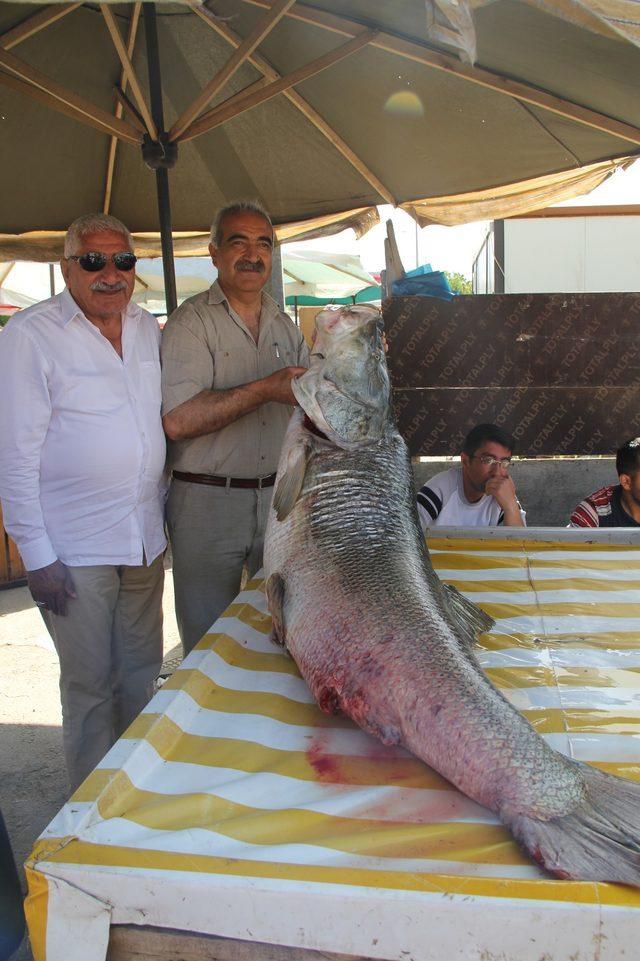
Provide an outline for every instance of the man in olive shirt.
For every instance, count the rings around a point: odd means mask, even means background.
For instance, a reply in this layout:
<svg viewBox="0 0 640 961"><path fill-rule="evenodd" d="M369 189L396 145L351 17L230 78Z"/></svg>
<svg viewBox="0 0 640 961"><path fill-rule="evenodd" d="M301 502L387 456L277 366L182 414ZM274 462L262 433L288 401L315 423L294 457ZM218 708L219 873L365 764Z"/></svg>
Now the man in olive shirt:
<svg viewBox="0 0 640 961"><path fill-rule="evenodd" d="M172 548L176 611L183 649L187 654L238 593L245 563L251 577L262 564L263 539L281 445L294 402L290 381L308 366L308 350L300 332L263 289L270 276L274 235L269 215L257 204L241 202L220 210L212 226L210 253L219 277L209 290L186 300L171 316L163 332L162 353L163 422L169 441L169 462L173 473L167 508L168 527Z"/></svg>

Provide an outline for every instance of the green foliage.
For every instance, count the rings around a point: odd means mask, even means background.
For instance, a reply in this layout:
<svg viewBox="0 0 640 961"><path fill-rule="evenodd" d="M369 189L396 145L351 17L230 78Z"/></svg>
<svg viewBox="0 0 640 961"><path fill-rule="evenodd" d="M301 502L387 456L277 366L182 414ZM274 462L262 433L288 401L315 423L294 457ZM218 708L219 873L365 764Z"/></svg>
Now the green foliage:
<svg viewBox="0 0 640 961"><path fill-rule="evenodd" d="M472 282L458 272L452 272L444 271L444 274L448 281L451 289L454 293L461 294L472 294Z"/></svg>

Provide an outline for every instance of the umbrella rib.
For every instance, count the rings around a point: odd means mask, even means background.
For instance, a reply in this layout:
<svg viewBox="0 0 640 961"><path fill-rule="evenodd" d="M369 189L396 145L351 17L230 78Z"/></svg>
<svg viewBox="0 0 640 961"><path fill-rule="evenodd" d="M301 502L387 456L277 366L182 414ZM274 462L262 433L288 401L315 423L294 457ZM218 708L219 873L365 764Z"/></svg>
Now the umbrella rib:
<svg viewBox="0 0 640 961"><path fill-rule="evenodd" d="M259 89L263 89L268 84L268 78L264 76L257 80L242 89L235 94L223 101L217 106L220 108L227 108L243 99L248 95Z"/></svg>
<svg viewBox="0 0 640 961"><path fill-rule="evenodd" d="M125 92L124 88L117 84L114 88L115 95L121 107L128 110L130 115L130 123L138 129L143 135L148 133L144 120L136 107ZM114 116L116 115L114 111Z"/></svg>
<svg viewBox="0 0 640 961"><path fill-rule="evenodd" d="M110 140L105 181L105 189L103 201L103 212L108 213L110 208L118 140L117 136L112 136ZM141 10L141 2L136 2L131 16L127 41L127 52L130 59L133 55ZM115 107L115 115L117 119L121 119L125 108L119 97ZM120 87L124 93L126 89L127 78L123 67L121 72Z"/></svg>
<svg viewBox="0 0 640 961"><path fill-rule="evenodd" d="M547 135L556 142L559 146L573 157L578 167L583 165L580 159L568 144L550 130L540 117L537 116L530 105L521 101L518 101L520 108L535 122L544 130Z"/></svg>
<svg viewBox="0 0 640 961"><path fill-rule="evenodd" d="M275 0L265 17L261 19L254 29L233 53L227 62L216 74L176 121L170 131L170 140L181 139L181 135L188 129L194 120L211 101L216 94L228 81L262 41L273 29L296 0Z"/></svg>
<svg viewBox="0 0 640 961"><path fill-rule="evenodd" d="M54 4L43 9L0 36L0 48L8 50L32 36L41 30L65 16L82 5L82 0L69 4Z"/></svg>
<svg viewBox="0 0 640 961"><path fill-rule="evenodd" d="M100 8L122 66L123 75L128 79L134 97L150 138L154 141L158 141L158 132L148 107L143 97L142 90L131 61L127 48L124 43L110 6L105 3L101 3Z"/></svg>
<svg viewBox="0 0 640 961"><path fill-rule="evenodd" d="M379 29L372 45L385 51L455 76L460 79L491 89L498 93L542 108L558 115L640 146L640 129L634 126L552 94L545 90L482 68L461 63L456 57L430 48L425 45ZM347 36L356 36L368 28L363 24L335 14L298 3L286 16ZM269 8L273 0L243 0L243 2L263 8Z"/></svg>
<svg viewBox="0 0 640 961"><path fill-rule="evenodd" d="M285 95L290 101L333 145L342 155L380 195L386 203L396 206L398 200L392 193L367 166L361 159L312 106L295 90L285 91Z"/></svg>
<svg viewBox="0 0 640 961"><path fill-rule="evenodd" d="M0 75L0 82L17 89L65 114L104 131L115 135L133 144L140 144L141 137L134 127L122 120L117 119L106 111L67 89L9 52L0 50L0 64L19 78L18 83L12 84L13 77Z"/></svg>
<svg viewBox="0 0 640 961"><path fill-rule="evenodd" d="M284 95L337 150L380 195L386 203L396 206L396 199L390 191L367 166L364 162L326 121L297 91L291 89L283 91ZM192 7L193 11L212 29L234 46L238 46L242 39L229 27L211 15L207 8L199 4ZM254 53L249 59L252 65L262 72L267 79L276 80L282 76L261 54Z"/></svg>
<svg viewBox="0 0 640 961"><path fill-rule="evenodd" d="M189 127L179 139L181 141L190 140L202 134L281 93L288 88L307 79L357 51L362 47L370 43L376 35L376 31L366 31L329 52L253 93L242 98L229 108L218 107L202 116Z"/></svg>
<svg viewBox="0 0 640 961"><path fill-rule="evenodd" d="M108 133L135 145L139 144L141 139L139 133L132 127L122 121L118 122L106 112L100 111L108 120L103 120L96 116L92 116L86 108L81 109L50 93L40 85L34 85L11 75L0 72L0 84L17 91L73 119L97 129L103 133ZM3 57L0 53L0 64Z"/></svg>

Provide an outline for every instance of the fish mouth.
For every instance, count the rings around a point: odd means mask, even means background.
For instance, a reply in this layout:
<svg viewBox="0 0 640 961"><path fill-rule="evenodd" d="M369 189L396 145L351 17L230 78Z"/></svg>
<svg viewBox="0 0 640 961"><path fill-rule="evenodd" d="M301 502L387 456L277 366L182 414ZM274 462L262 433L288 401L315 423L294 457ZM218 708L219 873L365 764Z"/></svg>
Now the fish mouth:
<svg viewBox="0 0 640 961"><path fill-rule="evenodd" d="M292 386L293 392L304 415L304 425L306 429L345 450L355 450L366 447L379 439L378 431L374 431L372 436L366 431L359 435L356 431L355 436L349 436L349 432L345 434L332 425L316 395L316 391L308 391L302 388L302 377L300 381L294 380ZM344 399L344 406L350 408L355 415L357 410L373 412L372 420L377 413L377 405L355 398L346 391L340 388L332 381L323 377L321 382L334 394Z"/></svg>

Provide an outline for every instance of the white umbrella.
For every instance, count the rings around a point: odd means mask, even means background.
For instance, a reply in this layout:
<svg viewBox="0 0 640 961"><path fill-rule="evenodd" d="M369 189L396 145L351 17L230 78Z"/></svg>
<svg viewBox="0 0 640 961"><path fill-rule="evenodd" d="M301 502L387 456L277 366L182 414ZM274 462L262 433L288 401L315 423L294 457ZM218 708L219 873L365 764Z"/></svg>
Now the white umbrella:
<svg viewBox="0 0 640 961"><path fill-rule="evenodd" d="M29 306L37 301L21 293L17 292L5 287L0 287L0 313L5 312L1 309L4 307L24 308Z"/></svg>
<svg viewBox="0 0 640 961"><path fill-rule="evenodd" d="M35 263L20 261L7 261L0 264L0 304L23 308L45 299L51 295L52 287L51 266L53 266L53 282L55 291L60 291L64 284L58 264L51 265L44 263Z"/></svg>
<svg viewBox="0 0 640 961"><path fill-rule="evenodd" d="M327 253L311 251L283 253L283 271L286 296L309 296L321 298L339 298L351 296L369 286L375 286L377 282L362 266L359 256L341 253Z"/></svg>

